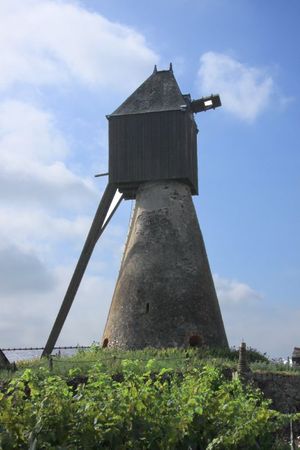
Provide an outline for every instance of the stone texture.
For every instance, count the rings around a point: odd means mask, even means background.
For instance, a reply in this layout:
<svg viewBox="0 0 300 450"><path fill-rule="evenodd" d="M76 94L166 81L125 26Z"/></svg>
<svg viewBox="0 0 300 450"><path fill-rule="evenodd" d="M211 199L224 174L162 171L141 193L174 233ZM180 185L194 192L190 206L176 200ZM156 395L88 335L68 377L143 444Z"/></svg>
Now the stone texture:
<svg viewBox="0 0 300 450"><path fill-rule="evenodd" d="M281 412L287 413L300 412L300 375L295 374L260 372L253 372L253 381L255 385L261 389L266 397L272 400L272 408Z"/></svg>
<svg viewBox="0 0 300 450"><path fill-rule="evenodd" d="M128 349L137 349L149 346L158 348L165 347L212 346L228 346L226 335L201 233L191 196L190 188L182 183L169 180L165 181L148 182L140 186L137 195L135 209L117 283L115 289L108 318L102 340L103 346L116 346Z"/></svg>

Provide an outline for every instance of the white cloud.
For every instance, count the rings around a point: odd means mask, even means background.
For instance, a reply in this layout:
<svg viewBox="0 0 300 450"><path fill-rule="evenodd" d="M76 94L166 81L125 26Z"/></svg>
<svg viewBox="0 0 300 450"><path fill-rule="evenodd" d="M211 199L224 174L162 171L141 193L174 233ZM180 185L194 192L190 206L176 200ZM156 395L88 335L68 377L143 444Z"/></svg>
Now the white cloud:
<svg viewBox="0 0 300 450"><path fill-rule="evenodd" d="M57 126L52 114L27 103L16 101L7 101L0 104L0 243L0 303L1 307L0 328L0 337L1 345L43 345L51 328L82 247L94 213L101 196L92 183L74 172L68 161L71 150L67 141ZM110 300L113 283L120 257L120 243L126 232L113 224L106 231L93 257L88 272L83 281L62 337L62 341L87 343L100 338ZM106 271L110 272L106 281L102 274ZM97 277L91 273L97 273Z"/></svg>
<svg viewBox="0 0 300 450"><path fill-rule="evenodd" d="M49 0L0 0L0 82L1 98L7 99L0 104L0 240L6 244L0 248L0 303L1 307L0 326L0 345L44 345L61 303L96 208L101 195L92 183L70 164L73 149L58 125L54 113L16 98L18 92L26 93L26 98L41 99L47 104L50 86L60 89L80 83L85 87L98 89L102 92L135 89L159 60L158 55L150 48L142 35L131 28L110 21L99 14L90 12L77 2ZM63 343L88 343L99 338L104 325L120 260L120 251L128 223L126 216L126 226L110 224L94 253L61 337ZM78 158L81 170L84 160ZM60 113L63 118L64 102Z"/></svg>
<svg viewBox="0 0 300 450"><path fill-rule="evenodd" d="M51 311L56 314L83 243L101 195L96 188L96 184L82 175L83 159L74 154L53 113L29 103L15 98L18 92L30 92L30 98L40 98L41 92L46 103L49 90L35 90L53 85L56 89L80 82L84 87L100 89L104 93L106 89L125 91L136 87L159 60L158 55L149 47L142 34L129 27L110 21L99 14L90 12L77 1L35 0L0 0L0 87L2 98L7 99L0 104L0 239L5 245L0 252L0 264L4 278L0 284L1 324L1 342L5 339L16 342L17 330L21 330L20 343L43 343L52 323ZM98 245L100 256L95 252L92 263L80 289L78 302L80 306L80 292L84 292L86 308L90 297L102 297L99 312L99 332L106 315L103 311L103 302L109 304L110 298L106 286L111 284L113 275L109 274L108 281L93 278L90 271L100 272L112 267L119 258L123 230L112 223ZM85 326L75 324L69 332L73 339L90 339L87 331L93 329L92 323L95 316L95 308L89 308L89 324ZM82 309L73 309L78 321L83 320ZM57 265L73 265L69 271ZM107 255L103 263L103 249ZM24 87L32 89L21 91ZM70 165L71 160L77 167Z"/></svg>
<svg viewBox="0 0 300 450"><path fill-rule="evenodd" d="M92 217L85 215L80 215L69 218L60 215L54 211L32 207L25 204L23 208L0 208L0 236L3 242L14 244L23 251L37 253L43 260L53 257L54 245L62 246L67 254L69 244L75 245L78 252L76 242L83 246L84 239L91 224Z"/></svg>
<svg viewBox="0 0 300 450"><path fill-rule="evenodd" d="M256 118L268 105L270 101L274 86L273 78L264 70L254 67L250 67L225 54L212 52L207 52L202 55L200 61L200 67L198 73L198 81L199 89L202 93L220 93L223 108L241 119L252 123Z"/></svg>
<svg viewBox="0 0 300 450"><path fill-rule="evenodd" d="M0 337L1 347L22 346L44 346L60 307L74 267L59 266L48 273L53 282L51 289L45 285L45 289L27 289L16 291L15 295L9 296L3 291L0 297L1 308L0 323ZM114 286L114 281L103 277L86 274L82 282L58 342L62 345L74 345L78 343L82 345L88 345L95 340L99 340L104 327Z"/></svg>
<svg viewBox="0 0 300 450"><path fill-rule="evenodd" d="M218 297L221 303L226 304L233 304L251 302L256 301L262 299L262 295L258 292L253 289L248 285L244 283L232 279L228 279L215 274L214 277L214 281Z"/></svg>
<svg viewBox="0 0 300 450"><path fill-rule="evenodd" d="M0 105L0 240L18 252L36 260L40 260L49 265L55 265L63 252L72 259L72 252L79 252L92 220L91 214L95 211L101 196L92 182L75 173L68 164L69 146L56 124L52 114L26 103L17 101L6 101ZM23 272L17 257L10 261L9 267L17 279L27 277L30 282L30 272ZM19 296L18 282L16 282L16 290ZM0 296L4 288L0 283ZM14 260L15 270L11 267ZM2 262L5 268L5 258Z"/></svg>
<svg viewBox="0 0 300 450"><path fill-rule="evenodd" d="M11 100L0 103L1 153L1 162L7 169L22 166L29 160L33 161L38 160L46 163L53 160L65 158L69 151L67 144L64 138L55 125L55 120L51 114L36 107L28 103L14 100Z"/></svg>
<svg viewBox="0 0 300 450"><path fill-rule="evenodd" d="M7 296L19 294L22 292L34 292L38 291L51 290L54 282L52 275L38 258L33 254L24 252L14 245L4 245L0 250L0 277L1 293Z"/></svg>
<svg viewBox="0 0 300 450"><path fill-rule="evenodd" d="M293 309L287 306L283 307L275 304L271 307L271 301L262 294L245 283L235 280L214 275L214 281L219 300L227 336L229 341L229 345L238 347L243 340L247 345L273 357L286 357L291 354L294 346L298 345L299 335L299 331L300 309Z"/></svg>
<svg viewBox="0 0 300 450"><path fill-rule="evenodd" d="M12 201L16 204L26 202L27 208L30 203L35 203L40 207L49 209L51 205L76 208L77 204L89 202L96 196L96 190L91 182L77 175L67 167L65 161L69 151L68 145L62 134L58 129L51 114L26 103L18 101L7 101L0 104L0 195L2 206L7 202L10 206Z"/></svg>
<svg viewBox="0 0 300 450"><path fill-rule="evenodd" d="M0 88L6 88L15 83L27 83L35 85L60 84L72 79L91 86L99 86L120 89L127 87L135 87L159 59L157 54L149 48L143 36L132 28L110 21L99 14L90 12L75 2L64 2L45 0L8 0L0 0L0 15L1 19L0 36Z"/></svg>
<svg viewBox="0 0 300 450"><path fill-rule="evenodd" d="M68 144L55 125L52 115L23 102L9 101L0 105L0 196L1 200L0 213L0 241L13 250L0 253L0 264L7 283L0 283L0 299L4 303L10 285L10 294L20 298L20 286L32 286L35 279L37 290L41 283L45 285L47 279L55 282L49 274L47 267L56 265L63 252L65 261L71 259L74 252L79 252L91 223L90 208L96 208L101 194L97 192L92 183L77 175L68 167L66 159L69 152ZM6 273L11 271L11 279ZM52 286L48 285L48 289L52 290ZM5 256L7 252L10 257Z"/></svg>
<svg viewBox="0 0 300 450"><path fill-rule="evenodd" d="M229 342L231 346L239 346L242 340L246 342L247 345L257 349L263 353L266 353L272 357L286 357L292 353L293 347L299 345L299 330L300 310L286 306L270 306L270 302L253 302L245 304L241 303L233 305L225 304L221 304L224 323Z"/></svg>

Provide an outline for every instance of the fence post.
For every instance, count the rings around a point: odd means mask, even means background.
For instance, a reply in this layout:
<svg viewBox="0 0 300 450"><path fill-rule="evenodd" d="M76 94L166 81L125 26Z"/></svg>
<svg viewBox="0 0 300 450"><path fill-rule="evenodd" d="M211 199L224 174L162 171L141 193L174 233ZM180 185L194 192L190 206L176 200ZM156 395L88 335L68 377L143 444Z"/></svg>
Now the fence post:
<svg viewBox="0 0 300 450"><path fill-rule="evenodd" d="M291 450L294 450L294 442L293 427L293 421L294 420L290 419L290 446Z"/></svg>
<svg viewBox="0 0 300 450"><path fill-rule="evenodd" d="M53 369L53 360L52 355L49 355L48 361L49 365L49 369L52 373Z"/></svg>

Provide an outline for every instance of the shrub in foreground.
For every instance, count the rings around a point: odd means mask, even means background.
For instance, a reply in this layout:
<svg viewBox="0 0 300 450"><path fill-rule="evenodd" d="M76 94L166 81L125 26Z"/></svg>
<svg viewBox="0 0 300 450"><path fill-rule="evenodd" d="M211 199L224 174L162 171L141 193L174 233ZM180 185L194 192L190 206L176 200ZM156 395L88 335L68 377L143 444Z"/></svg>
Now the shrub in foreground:
<svg viewBox="0 0 300 450"><path fill-rule="evenodd" d="M28 448L33 449L125 449L161 449L165 450L184 449L267 449L286 448L275 443L275 433L289 418L269 408L269 402L264 399L259 391L242 385L238 380L225 381L217 369L211 366L192 370L184 374L177 374L175 370L164 369L157 373L152 372L153 361L150 360L143 374L138 374L136 368L138 361L124 360L122 364L122 376L114 377L104 372L100 365L96 365L89 371L87 383L78 386L76 390L69 387L65 379L52 375L44 369L37 372L26 370L21 377L12 380L6 392L0 394L0 448L4 450Z"/></svg>

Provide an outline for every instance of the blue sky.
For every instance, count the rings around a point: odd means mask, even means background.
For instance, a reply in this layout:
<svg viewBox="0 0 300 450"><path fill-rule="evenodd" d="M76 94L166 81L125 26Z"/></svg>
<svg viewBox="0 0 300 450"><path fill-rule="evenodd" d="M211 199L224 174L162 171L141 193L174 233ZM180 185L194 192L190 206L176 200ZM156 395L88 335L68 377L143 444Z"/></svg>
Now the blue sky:
<svg viewBox="0 0 300 450"><path fill-rule="evenodd" d="M107 122L105 116L115 110L128 95L151 74L154 64L164 70L172 60L175 75L182 91L196 97L220 92L223 108L197 115L198 135L199 196L194 201L202 230L230 345L238 345L243 338L250 345L273 356L287 356L300 341L300 298L299 185L300 159L298 147L299 117L299 2L228 0L100 1L0 0L0 305L0 346L43 345L51 328L105 185L105 179L94 179L93 174L107 170ZM132 202L122 204L96 249L60 339L61 344L87 344L101 338L127 234Z"/></svg>

